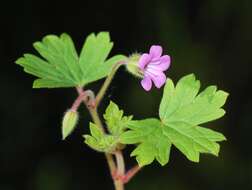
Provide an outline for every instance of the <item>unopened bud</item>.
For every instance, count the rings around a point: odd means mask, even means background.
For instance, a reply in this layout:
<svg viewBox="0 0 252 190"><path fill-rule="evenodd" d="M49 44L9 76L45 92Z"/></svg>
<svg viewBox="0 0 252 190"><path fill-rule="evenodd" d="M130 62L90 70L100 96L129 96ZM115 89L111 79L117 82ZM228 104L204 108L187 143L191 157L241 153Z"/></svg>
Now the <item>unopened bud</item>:
<svg viewBox="0 0 252 190"><path fill-rule="evenodd" d="M143 78L143 73L139 67L138 64L139 60L141 55L137 53L133 54L128 58L128 61L126 65L127 71L134 75L134 76L138 77Z"/></svg>
<svg viewBox="0 0 252 190"><path fill-rule="evenodd" d="M63 141L68 135L70 135L75 128L77 124L78 120L78 112L72 110L68 110L65 114L63 118L62 125L62 137Z"/></svg>

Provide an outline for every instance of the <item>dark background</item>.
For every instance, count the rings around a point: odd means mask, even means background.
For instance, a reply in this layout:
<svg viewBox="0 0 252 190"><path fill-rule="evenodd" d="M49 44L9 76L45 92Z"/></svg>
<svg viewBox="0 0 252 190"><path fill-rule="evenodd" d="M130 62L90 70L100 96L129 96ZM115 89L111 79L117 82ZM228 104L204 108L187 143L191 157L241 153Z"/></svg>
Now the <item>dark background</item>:
<svg viewBox="0 0 252 190"><path fill-rule="evenodd" d="M39 40L46 34L67 32L72 36L79 51L86 36L91 32L110 31L111 37L115 43L112 54L121 53L128 55L136 51L143 52L147 51L152 44L161 44L167 53L172 56L173 61L167 75L175 81L184 75L193 72L201 80L203 88L211 84L216 84L219 88L229 92L230 96L225 107L227 113L225 117L215 122L205 125L225 134L229 141L221 143L221 152L218 158L207 155L202 155L200 164L196 164L187 160L177 149L173 148L169 164L164 167L154 164L145 168L137 177L127 185L127 189L162 190L188 190L203 189L207 190L240 189L247 190L252 189L252 150L251 146L252 128L252 101L251 97L252 61L251 53L252 33L251 21L252 17L252 0L162 0L150 1L146 0L130 1L109 0L103 1L54 1L11 0L1 1L0 10L1 20L0 37L0 83L1 87L0 100L0 190L62 190L109 189L113 188L106 163L103 155L92 151L84 145L81 135L88 132L87 127L90 118L83 105L81 109L81 120L76 131L65 141L61 141L61 119L66 109L70 107L76 96L74 89L31 89L33 77L24 73L20 67L14 64L15 60L26 52L35 52L31 44ZM159 102L163 91L154 89L151 93L146 93L140 86L139 81L121 69L116 76L104 100L102 111L110 98L119 104L127 114L134 114L138 119L157 115ZM88 87L97 90L102 81ZM130 166L135 164L134 159L127 159Z"/></svg>

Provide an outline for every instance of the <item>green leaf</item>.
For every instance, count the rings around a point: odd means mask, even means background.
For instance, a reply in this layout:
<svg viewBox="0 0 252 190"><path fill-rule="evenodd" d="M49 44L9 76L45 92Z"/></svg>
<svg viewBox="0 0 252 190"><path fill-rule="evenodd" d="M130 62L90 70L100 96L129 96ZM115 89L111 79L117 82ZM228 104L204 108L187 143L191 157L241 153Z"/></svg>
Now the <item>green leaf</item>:
<svg viewBox="0 0 252 190"><path fill-rule="evenodd" d="M146 165L151 163L155 159L162 165L166 164L169 159L170 148L172 144L176 147L190 160L195 162L199 162L200 153L209 153L218 156L220 146L217 142L227 140L222 134L199 126L198 125L217 119L223 116L225 112L221 107L224 105L228 95L226 92L219 90L214 86L210 86L200 93L199 92L200 84L198 80L196 80L194 75L187 75L180 80L175 87L172 81L168 79L164 89L164 93L161 102L159 110L160 120L154 119L148 119L137 121L131 121L128 126L130 130L125 132L121 137L121 142L127 144L138 144L137 148L132 152L132 156L136 156L139 165Z"/></svg>
<svg viewBox="0 0 252 190"><path fill-rule="evenodd" d="M59 37L55 35L48 35L43 38L41 42L35 42L33 47L38 51L42 58L31 54L25 54L15 62L24 68L24 71L39 78L40 79L35 80L33 86L35 88L47 88L70 87L83 86L107 76L110 72L114 64L126 58L122 55L117 55L109 59L107 59L113 45L110 41L109 33L105 32L101 32L96 37L93 33L88 37L79 57L75 49L74 44L70 36L64 33Z"/></svg>
<svg viewBox="0 0 252 190"><path fill-rule="evenodd" d="M179 122L173 122L175 123L170 123L164 127L164 134L169 138L172 143L176 147L190 160L194 162L199 162L199 157L200 153L207 153L212 154L216 156L218 156L219 151L220 147L218 143L215 142L226 140L224 136L220 133L216 132L212 130L196 126L192 126L187 123Z"/></svg>
<svg viewBox="0 0 252 190"><path fill-rule="evenodd" d="M81 69L85 77L82 80L82 84L87 84L91 82L95 81L107 76L110 71L112 70L112 66L117 62L125 59L125 56L119 55L115 56L111 58L106 61L106 59L108 56L113 46L113 44L110 40L109 33L107 32L100 32L96 37L94 34L90 34L87 38L82 49L79 60Z"/></svg>
<svg viewBox="0 0 252 190"><path fill-rule="evenodd" d="M43 58L47 61L47 65L51 65L52 69L50 70L54 73L58 73L56 74L63 77L58 77L53 80L50 79L49 76L44 76L40 82L38 83L35 82L33 86L34 88L38 88L49 87L47 88L56 87L69 87L64 85L67 84L72 86L76 86L79 84L82 74L80 71L78 63L78 56L73 44L71 37L66 34L62 34L60 37L53 35L48 35L43 38L41 42L35 42L34 45L35 48ZM34 63L32 63L26 60L26 65L30 65ZM45 64L40 64L40 67L45 67ZM48 85L48 78L50 81L50 85ZM55 82L55 87L54 85Z"/></svg>
<svg viewBox="0 0 252 190"><path fill-rule="evenodd" d="M105 152L112 153L116 150L124 148L124 145L120 144L120 136L126 129L128 124L131 120L133 116L123 116L123 110L119 110L118 106L113 102L111 100L110 103L107 108L104 115L104 118L106 122L108 128L109 134L104 133L100 128L94 124L90 122L90 130L91 134L89 135L84 135L85 141L86 144L95 150L102 152Z"/></svg>
<svg viewBox="0 0 252 190"><path fill-rule="evenodd" d="M110 133L116 136L119 136L126 128L128 123L132 120L132 116L123 116L123 110L119 110L119 108L114 102L110 101L110 103L105 112L104 117L104 118L106 121L107 126Z"/></svg>
<svg viewBox="0 0 252 190"><path fill-rule="evenodd" d="M169 124L171 122L175 122L179 121L187 123L191 125L197 125L202 124L222 117L226 112L221 108L224 104L226 100L228 95L226 92L219 90L214 86L210 86L207 88L197 96L200 86L200 81L196 80L194 75L192 74L186 76L181 79L175 87L172 81L168 79L165 86L164 91L163 97L160 105L159 114L161 119L165 124Z"/></svg>
<svg viewBox="0 0 252 190"><path fill-rule="evenodd" d="M84 76L86 76L82 81L83 84L86 84L104 77L110 72L114 63L119 60L123 58L120 56L115 60L111 60L106 63L104 63L111 50L113 46L113 44L110 40L109 33L107 32L100 32L96 37L93 33L88 36L85 42L80 55L80 66Z"/></svg>
<svg viewBox="0 0 252 190"><path fill-rule="evenodd" d="M151 163L156 159L162 165L168 164L171 145L171 144L170 140L164 135L163 131L163 127L160 121L152 118L153 119L148 119L136 121L131 121L128 126L129 130L122 134L121 138L120 138L122 143L127 144L134 144L139 143L139 144L135 150L131 153L131 156L136 156L136 159L139 165L142 166L147 165Z"/></svg>
<svg viewBox="0 0 252 190"><path fill-rule="evenodd" d="M86 144L93 149L100 152L104 152L113 153L116 148L117 142L118 144L118 139L113 136L113 135L104 134L103 131L94 124L92 123L90 123L90 129L91 135L84 135L85 141Z"/></svg>

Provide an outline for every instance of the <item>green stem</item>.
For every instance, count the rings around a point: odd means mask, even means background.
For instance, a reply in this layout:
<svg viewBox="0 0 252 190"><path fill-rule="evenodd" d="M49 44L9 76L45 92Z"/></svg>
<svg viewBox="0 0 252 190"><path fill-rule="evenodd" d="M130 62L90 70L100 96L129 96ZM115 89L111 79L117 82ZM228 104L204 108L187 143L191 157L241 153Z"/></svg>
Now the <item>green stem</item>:
<svg viewBox="0 0 252 190"><path fill-rule="evenodd" d="M115 190L124 190L124 182L123 184L122 180L114 180L114 182Z"/></svg>
<svg viewBox="0 0 252 190"><path fill-rule="evenodd" d="M95 104L96 102L95 106L98 107L101 101L104 96L105 92L106 94L107 89L109 86L115 74L119 68L121 66L126 63L124 62L126 61L121 61L114 65L114 67L113 67L111 72L106 79L103 84L97 95L95 99Z"/></svg>
<svg viewBox="0 0 252 190"><path fill-rule="evenodd" d="M105 131L102 123L98 114L97 109L109 86L115 74L121 65L125 64L125 61L121 61L114 65L111 72L106 79L98 93L96 97L95 96L92 90L83 91L82 87L77 87L77 91L79 95L79 96L85 94L85 98L83 98L83 101L89 111L92 118L95 124L105 133ZM121 176L124 176L125 170L123 155L122 155L121 151L117 151L115 155L117 164L116 165L112 154L106 153L105 154L106 159L109 167L110 172L114 182L115 190L124 190L124 184L122 179L118 179L113 177L115 173L119 172Z"/></svg>
<svg viewBox="0 0 252 190"><path fill-rule="evenodd" d="M98 114L97 109L92 107L88 107L88 109L92 118L94 122L103 132L104 134L105 132L105 131L101 121Z"/></svg>
<svg viewBox="0 0 252 190"><path fill-rule="evenodd" d="M121 151L116 151L115 154L117 166L117 169L116 174L119 178L114 179L114 183L115 183L117 189L115 190L119 189L117 190L124 190L124 182L122 177L125 175L125 165L123 155Z"/></svg>
<svg viewBox="0 0 252 190"><path fill-rule="evenodd" d="M124 176L125 174L125 167L124 160L122 152L118 150L118 151L115 152L116 161L117 165L117 174L120 176Z"/></svg>
<svg viewBox="0 0 252 190"><path fill-rule="evenodd" d="M89 111L92 118L95 124L105 133L103 126L97 111L97 107L92 106L92 102L94 102L93 98L94 100L93 92L89 90L87 91L83 91L83 89L79 87L77 89L78 94L81 95L85 94L85 98L83 98L83 101ZM116 173L117 169L117 167L113 158L113 155L108 153L105 153L105 155L109 168L111 176L112 176ZM121 180L117 180L113 178L115 189L116 190L124 190L124 186L122 181ZM86 93L87 92L89 93Z"/></svg>
<svg viewBox="0 0 252 190"><path fill-rule="evenodd" d="M98 115L97 109L92 107L88 109L94 122L105 134L105 131L102 125L102 123ZM105 154L105 155L109 168L111 176L113 176L116 171L117 173L117 169L118 165L116 167L116 165L113 158L112 154L106 153ZM115 190L124 190L124 184L122 180L120 179L114 179L113 177L114 187L115 185ZM120 158L121 161L124 158ZM123 161L123 165L124 167L124 163ZM118 160L117 158L116 160Z"/></svg>

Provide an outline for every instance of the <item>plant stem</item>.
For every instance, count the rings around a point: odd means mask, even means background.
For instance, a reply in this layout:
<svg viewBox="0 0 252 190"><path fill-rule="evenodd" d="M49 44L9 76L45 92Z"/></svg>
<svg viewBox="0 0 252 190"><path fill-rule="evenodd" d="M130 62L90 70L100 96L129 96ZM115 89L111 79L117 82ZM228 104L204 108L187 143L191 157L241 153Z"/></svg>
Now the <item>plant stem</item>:
<svg viewBox="0 0 252 190"><path fill-rule="evenodd" d="M113 67L111 72L106 79L103 84L97 95L95 99L95 104L96 102L95 106L98 107L104 95L112 80L115 74L119 68L121 66L126 63L124 62L126 61L121 61L114 65L114 67Z"/></svg>
<svg viewBox="0 0 252 190"><path fill-rule="evenodd" d="M85 91L80 87L76 88L79 95L79 96L76 100L73 106L74 108L79 107L79 99L83 98L82 99L82 100L86 106L89 111L92 118L94 122L103 132L104 133L106 133L103 127L103 125L98 114L97 109L100 103L106 92L106 91L110 84L115 74L121 65L125 64L127 62L123 61L119 61L121 62L116 63L112 69L110 74L107 77L98 93L96 97L95 96L93 92L94 91L89 90ZM106 153L105 154L106 159L109 167L110 172L114 182L115 190L124 190L124 183L122 179L118 177L118 179L113 177L115 173L119 172L119 176L124 176L125 172L125 168L123 156L121 151L117 151L115 154L117 164L116 165L112 154Z"/></svg>
<svg viewBox="0 0 252 190"><path fill-rule="evenodd" d="M103 132L104 134L105 132L105 131L103 127L102 123L100 119L96 108L88 107L88 109L92 118L94 122Z"/></svg>
<svg viewBox="0 0 252 190"><path fill-rule="evenodd" d="M91 91L83 91L83 89L78 87L77 90L77 91L79 95L84 94L87 92L89 92L89 96L87 93L84 99L83 97L83 101L89 111L92 118L95 124L105 133L105 131L103 127L102 123L100 119L97 111L97 107L91 106L90 107L90 102L91 102L95 101L93 99L94 96L90 94L94 93ZM109 168L111 176L113 176L117 171L117 167L113 158L113 155L108 153L105 153L105 155ZM113 178L115 189L116 190L124 190L124 185L122 181L123 180L118 180Z"/></svg>
<svg viewBox="0 0 252 190"><path fill-rule="evenodd" d="M79 93L79 95L74 102L71 108L72 111L77 111L77 110L84 99L86 98L84 93Z"/></svg>
<svg viewBox="0 0 252 190"><path fill-rule="evenodd" d="M113 176L115 172L117 173L119 166L118 164L116 165L113 158L112 154L106 153L105 154L105 155L109 168L111 176ZM96 108L92 108L92 106L89 110L95 124L105 133L105 131L102 125L102 123L98 115ZM114 182L115 190L124 190L124 184L122 180L120 179L115 179L112 177ZM121 167L122 172L124 172L123 167L124 169L124 163L123 159L122 154L120 154L121 156L119 160L120 164L120 169ZM115 160L117 160L117 164L118 163L118 159ZM124 173L123 174L124 176Z"/></svg>
<svg viewBox="0 0 252 190"><path fill-rule="evenodd" d="M123 184L122 180L114 180L114 182L115 190L124 190L124 182Z"/></svg>
<svg viewBox="0 0 252 190"><path fill-rule="evenodd" d="M128 171L125 175L123 181L125 184L129 182L141 169L142 168L137 165L135 166Z"/></svg>
<svg viewBox="0 0 252 190"><path fill-rule="evenodd" d="M116 151L115 154L117 166L116 176L117 174L118 178L115 178L114 181L115 184L117 189L115 190L119 189L120 190L124 190L124 185L123 178L125 174L125 165L123 155L121 151L119 150L120 151Z"/></svg>
<svg viewBox="0 0 252 190"><path fill-rule="evenodd" d="M125 167L123 155L121 151L119 150L115 152L115 154L117 165L117 174L120 176L124 176L125 172Z"/></svg>

